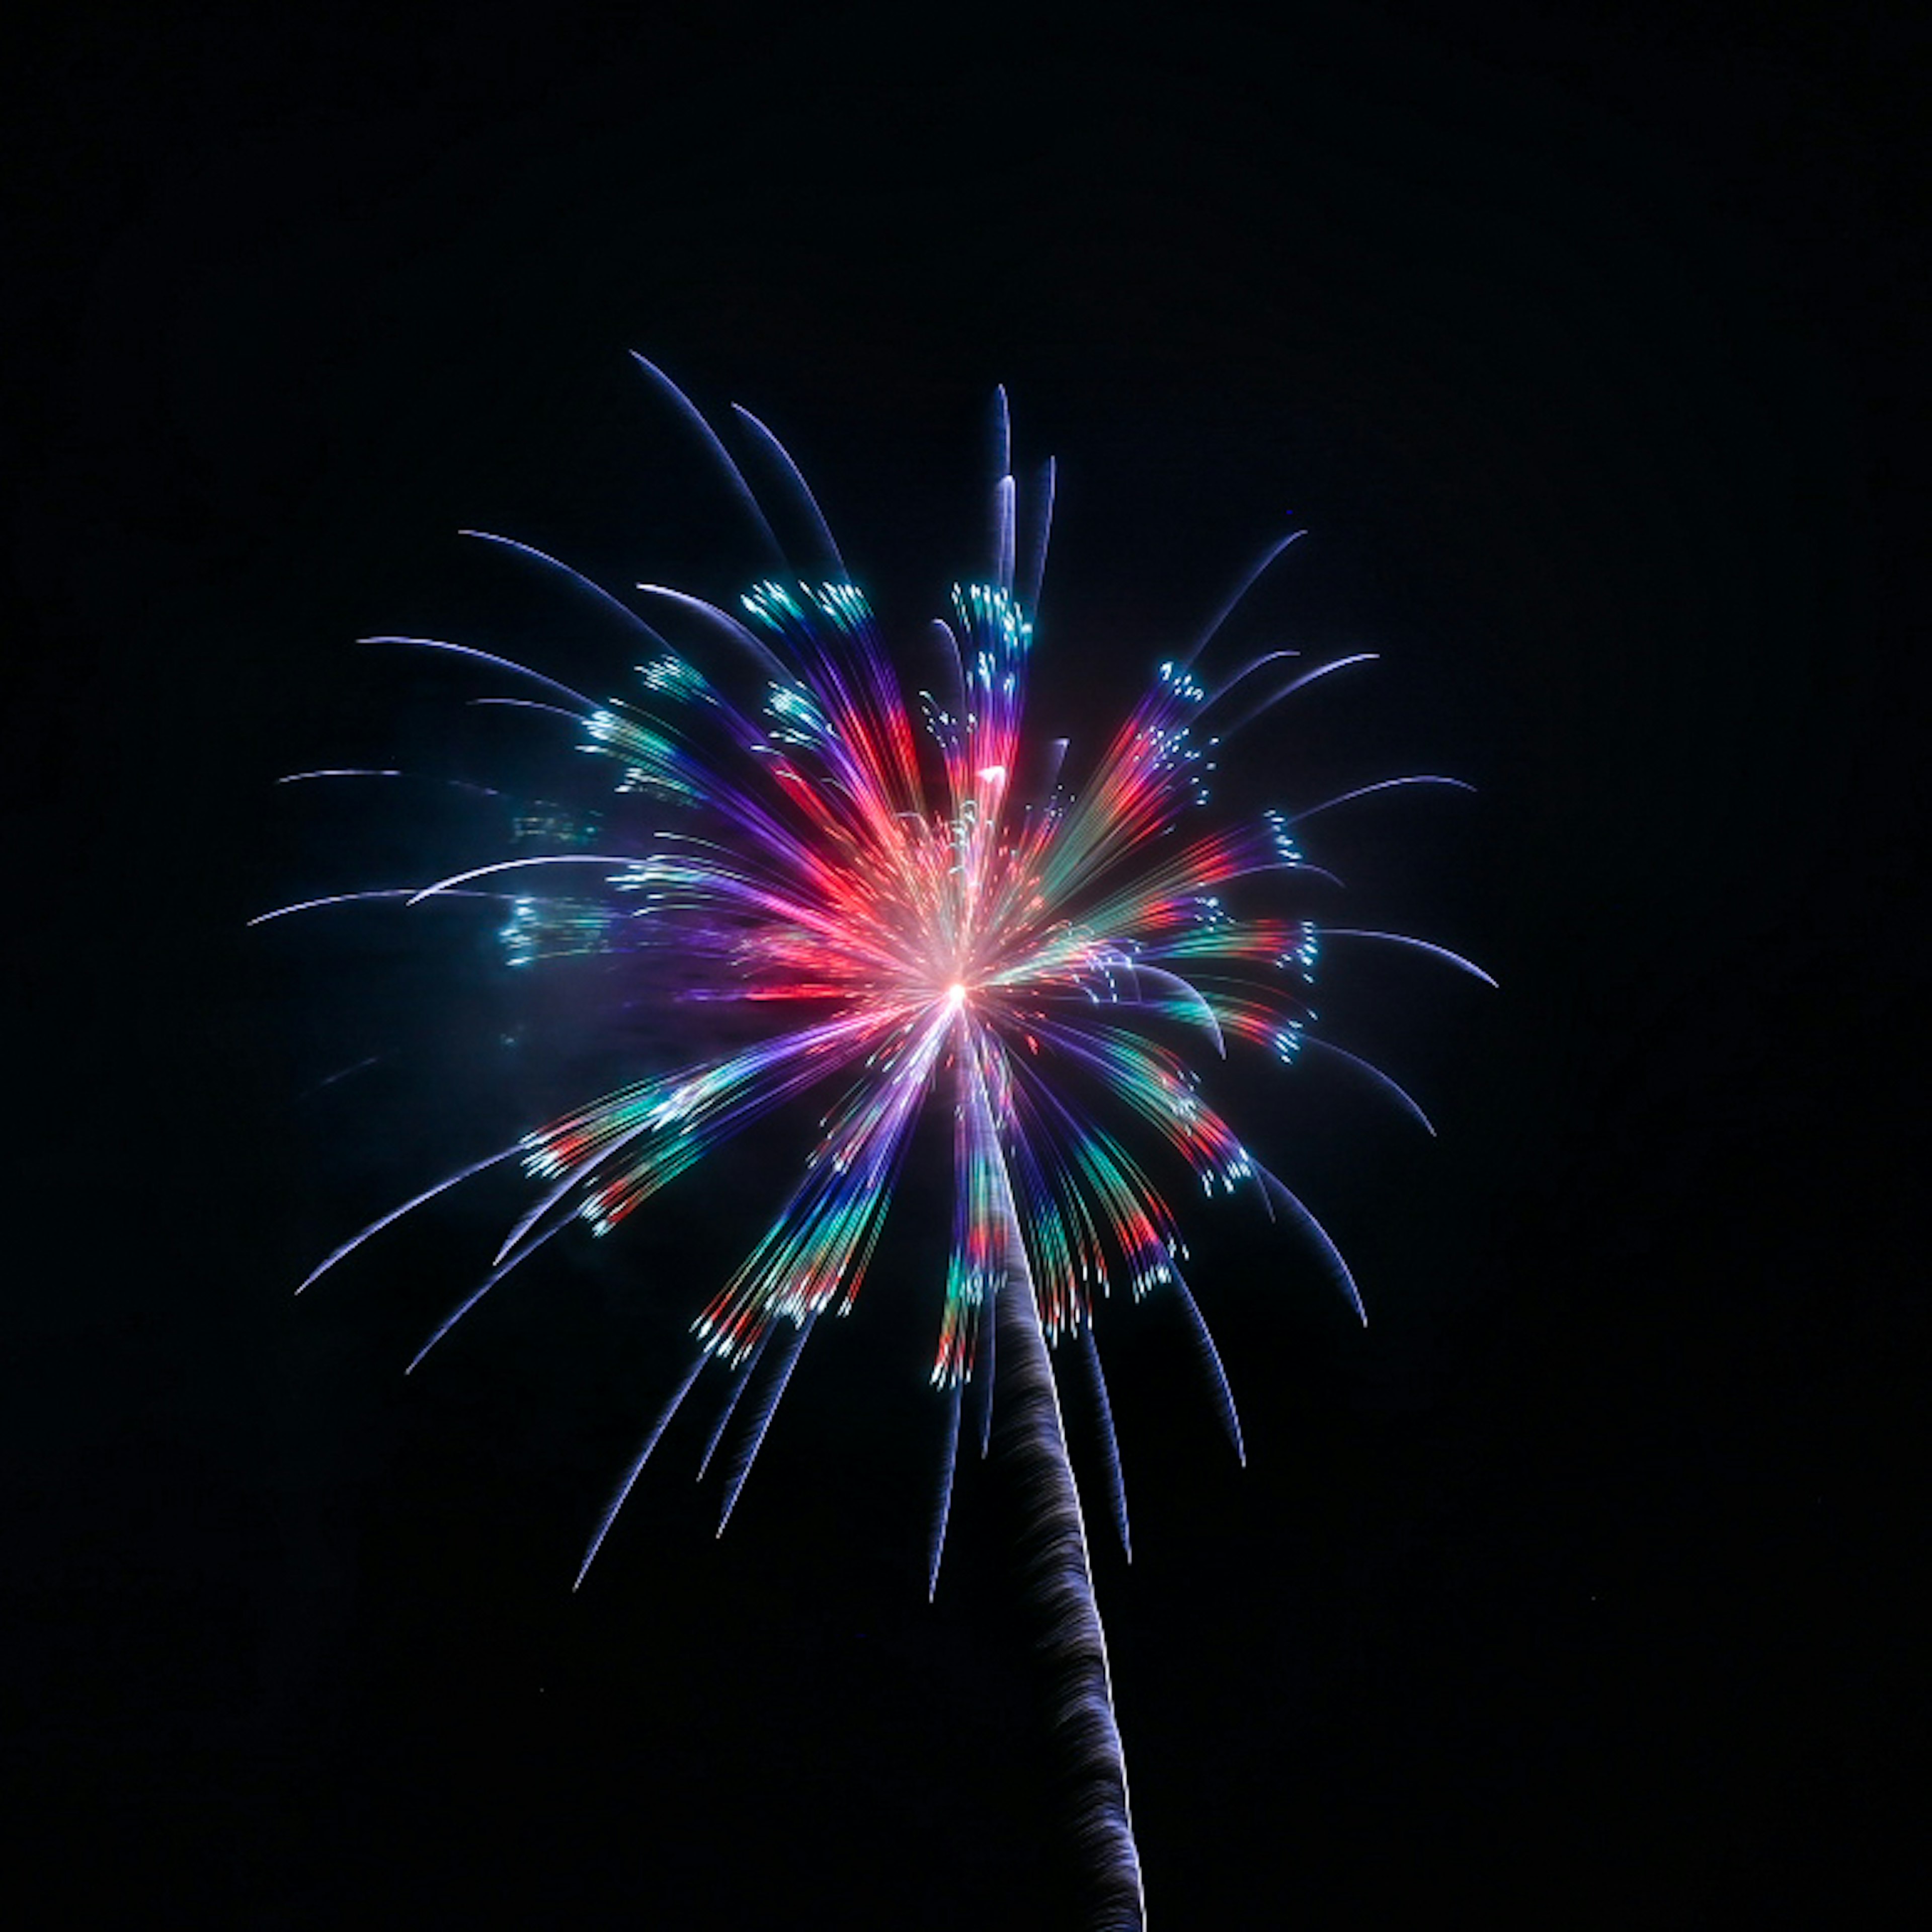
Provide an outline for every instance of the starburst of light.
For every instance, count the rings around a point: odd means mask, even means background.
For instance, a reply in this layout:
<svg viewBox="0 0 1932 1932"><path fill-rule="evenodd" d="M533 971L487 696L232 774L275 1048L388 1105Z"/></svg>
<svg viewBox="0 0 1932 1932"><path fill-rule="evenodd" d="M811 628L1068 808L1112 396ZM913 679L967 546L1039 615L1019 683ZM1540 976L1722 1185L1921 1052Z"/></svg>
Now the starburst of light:
<svg viewBox="0 0 1932 1932"><path fill-rule="evenodd" d="M1249 1048L1292 1063L1309 1048L1333 1054L1428 1122L1388 1076L1322 1036L1312 995L1330 940L1373 940L1418 949L1486 980L1468 960L1429 942L1272 910L1282 889L1332 878L1304 856L1299 826L1317 812L1394 786L1456 784L1435 775L1385 779L1301 809L1216 823L1208 786L1227 738L1274 704L1366 654L1304 666L1274 650L1210 682L1195 668L1234 603L1293 536L1276 543L1192 647L1168 659L1076 784L1060 778L1062 746L1028 743L1023 707L1052 491L1049 465L1024 558L1001 400L992 558L932 629L945 674L933 689L909 692L797 469L761 424L740 411L745 431L778 466L823 569L766 575L728 610L662 586L637 586L653 620L530 546L490 537L616 613L643 652L626 689L599 703L510 659L436 639L372 640L447 652L544 688L525 709L568 722L607 778L602 849L518 853L406 889L346 894L291 907L482 895L501 899L505 956L525 971L562 956L670 956L697 970L692 1010L730 1001L765 1022L758 1040L614 1088L405 1202L328 1256L310 1281L404 1214L489 1166L518 1162L536 1188L482 1283L429 1337L427 1351L493 1286L575 1220L602 1236L731 1136L815 1090L824 1112L793 1189L767 1228L695 1318L696 1355L599 1522L586 1569L668 1422L709 1360L734 1375L706 1462L747 1390L758 1390L725 1484L722 1531L806 1336L821 1316L854 1307L918 1119L931 1106L950 1113L955 1171L950 1252L934 1322L931 1378L950 1403L944 1480L949 1493L964 1388L989 1382L995 1304L1023 1290L1032 1332L1091 1351L1095 1304L1112 1292L1172 1294L1187 1314L1237 1452L1240 1436L1225 1374L1183 1274L1185 1242L1156 1162L1191 1175L1206 1196L1250 1191L1306 1235L1354 1307L1362 1304L1346 1262L1316 1219L1205 1097L1197 1064ZM716 436L648 363L644 370L703 435L776 554L770 526ZM942 1492L930 1554L935 1580L947 1510ZM1126 1523L1110 1439L1116 1520ZM332 770L302 778L398 776Z"/></svg>

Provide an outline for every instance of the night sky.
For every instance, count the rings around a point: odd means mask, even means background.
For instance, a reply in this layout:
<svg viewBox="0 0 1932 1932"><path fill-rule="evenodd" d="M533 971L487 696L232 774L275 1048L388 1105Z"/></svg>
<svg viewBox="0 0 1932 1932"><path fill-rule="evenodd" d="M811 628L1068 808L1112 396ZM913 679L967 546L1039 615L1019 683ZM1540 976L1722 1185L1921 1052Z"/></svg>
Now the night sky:
<svg viewBox="0 0 1932 1932"><path fill-rule="evenodd" d="M1923 1401L1920 1217L1905 1049L1921 992L1922 629L1906 620L1908 479L1922 461L1922 232L1906 202L1907 100L1923 76L1904 9L1349 4L1280 10L1266 28L1209 7L1144 14L994 9L837 19L565 8L82 8L43 28L12 65L6 785L13 890L0 1782L11 1922L321 1928L474 1920L584 1926L1058 1928L1079 1924L1078 1877L1018 1598L1012 1496L976 1462L963 1472L936 1605L922 1587L940 1408L924 1384L944 1263L944 1151L916 1160L893 1232L850 1322L821 1328L805 1357L728 1535L715 1541L700 1414L668 1439L582 1592L569 1580L612 1484L686 1360L686 1324L760 1224L810 1111L691 1177L615 1238L562 1242L480 1309L418 1374L402 1365L475 1282L520 1198L513 1185L454 1197L295 1301L289 1291L338 1239L552 1102L689 1049L682 1017L609 1018L582 978L516 982L460 917L248 929L252 914L310 892L390 884L495 854L442 795L276 788L280 773L411 760L542 789L527 737L479 722L460 699L491 687L352 640L380 632L454 636L616 688L629 658L612 634L455 535L502 531L622 588L640 578L724 598L759 564L700 451L629 365L637 349L718 412L738 400L784 438L896 635L912 637L982 552L989 398L997 382L1025 464L1058 459L1061 490L1036 650L1042 725L1090 745L1290 516L1311 534L1243 610L1239 640L1375 651L1248 741L1229 801L1305 804L1352 782L1419 769L1458 775L1475 796L1417 792L1316 822L1310 854L1350 881L1338 922L1396 926L1479 958L1501 992L1401 957L1331 952L1324 1016L1423 1100L1432 1142L1371 1094L1312 1065L1220 1092L1349 1255L1372 1316L1356 1324L1311 1256L1250 1208L1195 1214L1192 1280L1246 1430L1235 1466L1171 1307L1108 1305L1102 1343L1135 1513L1131 1568L1089 1493L1151 1921L1165 1928L1434 1923L1702 1926L1826 1910L1882 1923L1884 1888L1918 1827L1923 1648L1909 1593L1924 1520L1911 1426Z"/></svg>

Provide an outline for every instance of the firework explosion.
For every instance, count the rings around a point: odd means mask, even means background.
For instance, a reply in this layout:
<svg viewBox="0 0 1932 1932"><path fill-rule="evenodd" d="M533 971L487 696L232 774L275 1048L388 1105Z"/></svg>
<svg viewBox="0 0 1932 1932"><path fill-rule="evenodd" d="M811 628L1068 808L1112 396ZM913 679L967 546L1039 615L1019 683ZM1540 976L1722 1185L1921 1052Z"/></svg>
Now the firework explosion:
<svg viewBox="0 0 1932 1932"><path fill-rule="evenodd" d="M1250 882L1318 875L1297 842L1300 821L1371 791L1457 782L1429 776L1387 779L1298 812L1226 827L1206 825L1207 779L1228 735L1292 692L1363 656L1303 667L1270 650L1210 685L1193 668L1236 602L1294 536L1274 544L1190 649L1168 661L1077 788L1059 782L1064 743L1030 746L1022 732L1026 673L1052 506L1051 464L1031 501L1024 546L1001 398L989 568L952 590L951 616L932 626L944 675L912 702L797 467L755 418L736 412L743 433L780 476L818 568L775 572L726 610L662 586L638 586L652 622L549 556L493 537L618 614L640 646L634 681L623 697L597 703L522 664L439 639L368 640L454 653L544 688L526 708L568 720L618 800L608 850L518 855L419 885L306 904L482 894L502 901L506 955L525 970L567 955L666 956L681 963L693 1006L730 1001L768 1022L754 1044L609 1091L408 1201L334 1250L309 1282L410 1210L488 1167L518 1162L537 1189L482 1284L430 1336L427 1351L503 1277L576 1220L602 1235L726 1139L815 1088L831 1097L794 1189L770 1227L696 1319L697 1354L618 1488L584 1559L586 1571L646 1460L707 1361L731 1374L706 1462L751 1393L724 1488L722 1532L813 1324L856 1303L916 1124L929 1106L950 1112L956 1173L950 1252L930 1371L950 1415L928 1579L937 1584L965 1389L978 1390L982 1448L991 1428L995 1352L1012 1453L1036 1490L1032 1577L1052 1620L1068 1735L1087 1765L1080 1809L1095 1846L1105 1924L1144 1922L1124 1774L1081 1521L1046 1346L1075 1340L1094 1369L1094 1307L1112 1288L1171 1294L1187 1315L1236 1452L1240 1427L1217 1354L1180 1270L1186 1252L1172 1208L1129 1143L1168 1150L1209 1196L1249 1188L1305 1234L1359 1312L1348 1268L1313 1216L1204 1100L1188 1053L1224 1057L1231 1042L1291 1062L1310 1048L1336 1054L1422 1118L1388 1076L1316 1034L1310 991L1328 940L1370 938L1420 949L1486 980L1472 964L1425 940L1239 910ZM658 370L643 370L707 445L776 558L784 554L749 487L708 424ZM1123 1543L1127 1522L1111 1438L1105 1456Z"/></svg>

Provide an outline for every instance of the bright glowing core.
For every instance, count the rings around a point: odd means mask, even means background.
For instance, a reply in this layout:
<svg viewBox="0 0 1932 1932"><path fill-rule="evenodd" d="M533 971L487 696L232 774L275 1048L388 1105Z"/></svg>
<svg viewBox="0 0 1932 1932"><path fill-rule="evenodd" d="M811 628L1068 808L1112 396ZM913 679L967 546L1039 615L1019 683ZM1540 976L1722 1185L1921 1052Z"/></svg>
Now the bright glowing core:
<svg viewBox="0 0 1932 1932"><path fill-rule="evenodd" d="M948 986L946 994L946 1000L950 1006L956 1009L962 1005L967 996L968 989L963 982L956 981Z"/></svg>

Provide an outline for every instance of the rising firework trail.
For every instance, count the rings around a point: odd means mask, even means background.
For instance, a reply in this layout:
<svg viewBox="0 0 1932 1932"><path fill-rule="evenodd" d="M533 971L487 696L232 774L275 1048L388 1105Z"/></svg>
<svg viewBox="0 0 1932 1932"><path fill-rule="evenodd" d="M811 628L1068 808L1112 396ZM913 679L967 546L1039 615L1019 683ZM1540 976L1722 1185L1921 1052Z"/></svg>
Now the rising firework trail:
<svg viewBox="0 0 1932 1932"><path fill-rule="evenodd" d="M385 637L366 642L440 653L512 685L480 700L517 708L540 733L566 727L605 776L596 850L563 819L519 821L560 848L487 858L442 878L304 901L261 916L360 904L396 910L458 899L495 906L506 958L526 971L566 956L602 956L648 988L651 959L675 962L694 1032L733 1009L738 1043L603 1092L415 1195L327 1255L304 1288L406 1214L488 1169L520 1167L532 1190L484 1279L426 1340L411 1369L487 1294L568 1226L601 1234L752 1124L815 1094L823 1113L788 1200L692 1322L696 1351L596 1526L579 1584L676 1412L704 1382L724 1384L704 1460L723 1451L722 1533L813 1327L854 1307L918 1120L931 1108L950 1117L955 1172L950 1256L936 1310L930 1375L947 1424L927 1580L936 1589L963 1426L1010 1460L1029 1500L1024 1562L1046 1622L1097 1926L1140 1928L1146 1916L1111 1678L1053 1366L1062 1348L1090 1379L1113 1516L1126 1547L1128 1516L1094 1328L1096 1303L1116 1286L1177 1301L1238 1455L1240 1430L1222 1362L1184 1276L1181 1230L1150 1162L1190 1174L1208 1196L1248 1192L1308 1244L1358 1313L1356 1283L1321 1223L1204 1099L1195 1063L1250 1048L1292 1063L1308 1050L1333 1056L1428 1126L1420 1108L1386 1073L1318 1033L1311 994L1328 942L1393 944L1488 978L1448 949L1408 935L1327 926L1280 902L1336 882L1304 855L1300 822L1394 787L1458 784L1430 774L1385 778L1299 808L1226 824L1210 812L1208 782L1234 732L1364 654L1310 664L1271 650L1211 678L1196 670L1240 598L1298 532L1273 544L1199 634L1160 665L1148 689L1091 761L1023 734L1024 686L1052 507L1052 466L1022 503L1000 396L988 556L931 627L944 676L910 693L796 465L764 424L739 410L738 433L776 482L809 567L796 568L722 439L668 378L639 357L644 376L721 467L770 565L730 610L649 583L627 602L526 544L471 532L600 607L626 632L638 662L622 694L598 702L532 665L446 639ZM332 767L298 779L398 779L389 768Z"/></svg>

